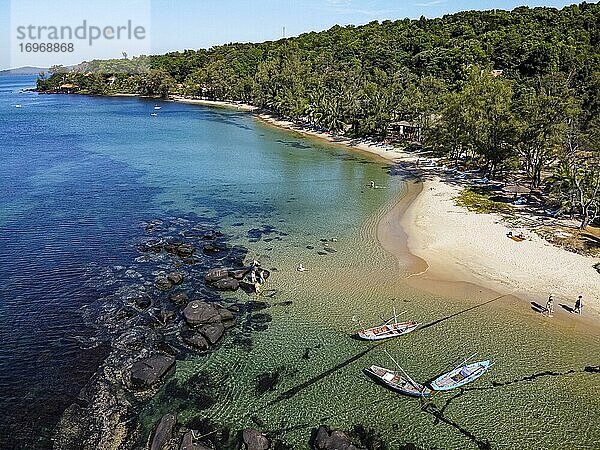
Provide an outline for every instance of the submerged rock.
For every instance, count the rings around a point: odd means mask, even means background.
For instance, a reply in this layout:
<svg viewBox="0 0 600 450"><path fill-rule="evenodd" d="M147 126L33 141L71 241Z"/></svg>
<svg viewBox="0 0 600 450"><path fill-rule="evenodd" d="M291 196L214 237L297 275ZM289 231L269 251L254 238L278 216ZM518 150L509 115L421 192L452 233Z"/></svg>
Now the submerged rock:
<svg viewBox="0 0 600 450"><path fill-rule="evenodd" d="M314 439L314 447L318 450L359 450L359 448L352 444L351 440L343 431L329 431L328 427L321 425L316 432Z"/></svg>
<svg viewBox="0 0 600 450"><path fill-rule="evenodd" d="M269 440L261 433L259 431L252 429L245 429L242 434L242 449L247 450L268 450L270 446Z"/></svg>
<svg viewBox="0 0 600 450"><path fill-rule="evenodd" d="M217 309L213 306L199 300L195 300L190 302L183 311L184 318L189 325L194 326L221 321L221 317Z"/></svg>
<svg viewBox="0 0 600 450"><path fill-rule="evenodd" d="M173 287L173 283L168 278L164 277L158 277L155 281L155 285L157 289L164 291L168 291L169 290Z"/></svg>
<svg viewBox="0 0 600 450"><path fill-rule="evenodd" d="M177 421L177 417L175 413L168 413L163 416L159 421L156 426L150 441L150 445L149 446L150 450L162 450L168 443L173 437L173 432Z"/></svg>
<svg viewBox="0 0 600 450"><path fill-rule="evenodd" d="M193 347L197 348L201 350L205 350L209 348L209 344L205 337L199 332L194 330L186 330L181 333L182 340L187 344Z"/></svg>
<svg viewBox="0 0 600 450"><path fill-rule="evenodd" d="M183 282L184 278L182 274L178 272L171 272L167 277L167 278L172 284L177 285L181 284Z"/></svg>
<svg viewBox="0 0 600 450"><path fill-rule="evenodd" d="M222 249L219 247L215 245L209 244L207 244L203 246L203 253L207 255L213 255L219 253Z"/></svg>
<svg viewBox="0 0 600 450"><path fill-rule="evenodd" d="M175 365L176 361L174 357L164 355L154 356L155 357L146 358L133 364L131 371L130 379L133 386L143 388L149 387L161 380L164 376L168 374Z"/></svg>
<svg viewBox="0 0 600 450"><path fill-rule="evenodd" d="M238 279L228 277L214 282L212 285L215 289L223 291L233 291L237 290L240 286Z"/></svg>
<svg viewBox="0 0 600 450"><path fill-rule="evenodd" d="M188 295L184 292L174 292L170 294L169 298L172 303L178 306L186 305L189 301Z"/></svg>
<svg viewBox="0 0 600 450"><path fill-rule="evenodd" d="M193 255L194 254L196 249L195 249L194 245L190 244L181 244L176 248L176 252L179 256L184 257L189 257Z"/></svg>
<svg viewBox="0 0 600 450"><path fill-rule="evenodd" d="M210 283L217 281L221 279L229 277L229 273L228 269L224 268L214 268L216 269L211 269L205 276L205 282Z"/></svg>
<svg viewBox="0 0 600 450"><path fill-rule="evenodd" d="M214 323L201 327L199 331L202 333L211 344L215 344L222 336L224 332L224 325L221 323Z"/></svg>
<svg viewBox="0 0 600 450"><path fill-rule="evenodd" d="M243 268L241 269L236 269L228 271L228 276L232 278L234 278L238 280L242 280L250 271L252 269L247 268Z"/></svg>

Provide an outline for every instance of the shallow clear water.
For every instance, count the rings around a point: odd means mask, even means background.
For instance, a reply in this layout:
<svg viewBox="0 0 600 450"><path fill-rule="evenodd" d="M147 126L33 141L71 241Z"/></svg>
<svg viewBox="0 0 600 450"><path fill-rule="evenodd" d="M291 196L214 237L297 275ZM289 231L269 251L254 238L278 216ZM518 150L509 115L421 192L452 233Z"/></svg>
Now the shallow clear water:
<svg viewBox="0 0 600 450"><path fill-rule="evenodd" d="M306 448L311 429L323 422L346 430L359 423L376 431L393 448L407 442L438 448L477 448L489 441L493 448L593 448L600 438L600 375L582 369L600 364L600 338L596 330L554 328L516 300L500 300L466 312L489 298L460 302L426 295L405 286L396 262L379 248L374 225L406 188L401 177L388 175L383 162L265 126L247 114L165 102L157 117L150 117L155 102L129 98L97 98L19 93L19 89L32 84L32 78L4 77L0 79L0 290L0 387L0 447L45 447L60 412L71 402L106 354L106 346L84 322L83 307L115 290L110 283L97 282L110 267L131 265L137 255L133 243L142 233L141 223L158 217L195 215L216 224L266 266L277 268L268 285L277 292L271 303L291 301L291 305L273 305L267 312L274 318L265 331L252 334L250 345L239 346L236 330L226 335L221 348L207 356L190 357L178 362L176 375L140 412L147 430L165 411L178 410L181 424L202 417L236 431L255 422L296 448ZM416 378L424 381L460 355L475 353L497 362L488 374L459 393L440 394L432 402L444 412L441 420L421 409L420 402L395 395L373 383L360 372L371 363L391 366L385 350ZM359 324L376 322L395 306L430 326L399 340L373 345L348 338ZM190 402L185 390L194 391L194 375L209 372L207 391L217 402L208 407ZM257 376L271 372L280 376L272 391L257 392ZM268 225L277 232L261 235L249 231ZM294 269L299 262L310 270L301 274ZM364 188L373 179L382 189ZM324 252L324 238L336 252ZM245 293L227 296L245 301Z"/></svg>

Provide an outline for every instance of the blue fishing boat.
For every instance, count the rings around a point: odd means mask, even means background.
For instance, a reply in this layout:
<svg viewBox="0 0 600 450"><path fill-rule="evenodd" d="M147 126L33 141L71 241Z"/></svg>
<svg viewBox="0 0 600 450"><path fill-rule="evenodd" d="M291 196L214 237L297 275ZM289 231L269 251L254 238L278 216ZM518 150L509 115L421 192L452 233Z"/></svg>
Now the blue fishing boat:
<svg viewBox="0 0 600 450"><path fill-rule="evenodd" d="M446 373L440 376L430 383L431 389L441 391L449 390L461 387L477 379L481 376L494 364L488 360L467 364L468 360L475 356L474 354L473 356L464 361L461 365Z"/></svg>

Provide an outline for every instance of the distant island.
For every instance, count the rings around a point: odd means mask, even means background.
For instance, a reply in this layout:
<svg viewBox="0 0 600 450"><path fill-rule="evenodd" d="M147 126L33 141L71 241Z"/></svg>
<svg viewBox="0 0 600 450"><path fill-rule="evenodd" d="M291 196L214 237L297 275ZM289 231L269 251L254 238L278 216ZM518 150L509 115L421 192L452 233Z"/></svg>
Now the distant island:
<svg viewBox="0 0 600 450"><path fill-rule="evenodd" d="M35 67L31 66L23 66L25 67L12 68L8 69L0 70L0 75L37 75L43 72L48 71L48 68Z"/></svg>

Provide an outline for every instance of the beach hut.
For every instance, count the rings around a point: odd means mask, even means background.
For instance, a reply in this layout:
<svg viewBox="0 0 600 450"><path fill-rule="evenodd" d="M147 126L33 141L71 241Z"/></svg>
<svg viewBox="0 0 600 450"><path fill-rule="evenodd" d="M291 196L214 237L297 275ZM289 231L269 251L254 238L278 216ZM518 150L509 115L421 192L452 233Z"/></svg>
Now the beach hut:
<svg viewBox="0 0 600 450"><path fill-rule="evenodd" d="M407 140L416 142L420 142L420 127L407 121L398 121L390 123L387 129L387 133L389 141Z"/></svg>

